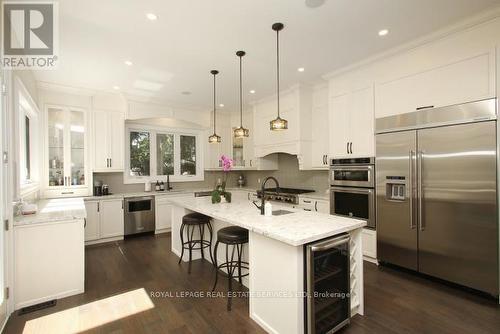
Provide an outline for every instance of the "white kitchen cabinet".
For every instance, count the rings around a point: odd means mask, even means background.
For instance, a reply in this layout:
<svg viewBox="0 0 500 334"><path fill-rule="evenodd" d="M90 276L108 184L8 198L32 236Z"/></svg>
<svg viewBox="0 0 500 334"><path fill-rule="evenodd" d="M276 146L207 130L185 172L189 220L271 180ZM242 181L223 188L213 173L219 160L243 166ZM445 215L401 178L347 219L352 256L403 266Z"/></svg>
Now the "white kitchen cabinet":
<svg viewBox="0 0 500 334"><path fill-rule="evenodd" d="M372 262L376 262L377 256L377 248L376 231L374 230L364 228L362 232L363 254L365 259Z"/></svg>
<svg viewBox="0 0 500 334"><path fill-rule="evenodd" d="M124 116L122 112L110 111L94 111L93 128L94 156L93 158L94 164L93 168L94 172L110 172L123 171L124 167L124 148L125 144L124 139Z"/></svg>
<svg viewBox="0 0 500 334"><path fill-rule="evenodd" d="M373 87L371 86L366 88L331 98L329 114L329 122L331 130L329 135L330 141L329 149L331 158L373 157L375 153L374 144L374 102Z"/></svg>
<svg viewBox="0 0 500 334"><path fill-rule="evenodd" d="M375 116L379 118L402 114L419 110L423 108L439 107L469 102L495 97L495 49L489 52L485 52L434 68L428 69L386 82L378 83L375 89L376 97Z"/></svg>
<svg viewBox="0 0 500 334"><path fill-rule="evenodd" d="M124 234L124 220L123 199L104 199L97 201L85 201L85 205L87 214L85 232L85 241L88 242L93 243L109 241L122 238Z"/></svg>
<svg viewBox="0 0 500 334"><path fill-rule="evenodd" d="M157 233L158 232L168 231L171 229L172 217L172 205L167 197L164 198L157 196L155 202L155 215L156 225L155 229Z"/></svg>
<svg viewBox="0 0 500 334"><path fill-rule="evenodd" d="M328 214L330 212L329 201L325 200L321 200L305 197L300 197L299 199L299 203L298 208L300 208L306 211L311 211L323 213L327 213Z"/></svg>
<svg viewBox="0 0 500 334"><path fill-rule="evenodd" d="M87 216L85 226L85 241L91 241L99 239L99 213L98 209L99 201L85 201L85 205Z"/></svg>
<svg viewBox="0 0 500 334"><path fill-rule="evenodd" d="M13 277L16 286L13 290L14 309L18 309L47 301L84 293L85 262L84 245L84 220L80 218L70 220L28 224L14 226L14 246L15 262Z"/></svg>
<svg viewBox="0 0 500 334"><path fill-rule="evenodd" d="M117 200L104 200L100 201L100 238L107 238L123 236L124 234L124 220L123 199Z"/></svg>
<svg viewBox="0 0 500 334"><path fill-rule="evenodd" d="M46 127L45 138L45 151L46 163L43 164L44 170L43 197L49 198L71 196L84 196L89 195L91 189L90 182L89 129L89 115L87 111L81 108L51 105L46 105L45 112Z"/></svg>
<svg viewBox="0 0 500 334"><path fill-rule="evenodd" d="M329 148L329 137L330 125L328 121L329 117L328 110L328 90L325 86L325 88L318 90L313 93L312 125L311 162L311 167L314 169L328 169L329 164L328 160Z"/></svg>

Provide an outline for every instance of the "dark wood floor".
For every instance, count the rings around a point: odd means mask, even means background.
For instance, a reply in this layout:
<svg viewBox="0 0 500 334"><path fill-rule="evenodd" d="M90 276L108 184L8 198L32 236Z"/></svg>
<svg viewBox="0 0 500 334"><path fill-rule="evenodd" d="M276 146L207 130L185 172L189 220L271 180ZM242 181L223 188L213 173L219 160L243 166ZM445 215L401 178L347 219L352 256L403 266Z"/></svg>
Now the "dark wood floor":
<svg viewBox="0 0 500 334"><path fill-rule="evenodd" d="M365 263L365 298L366 308L364 317L355 316L350 326L342 330L343 334L360 333L500 333L500 307L493 301L406 273ZM122 242L90 247L86 249L86 293L59 300L57 306L21 316L13 313L3 333L23 333L25 321L138 288L144 288L148 291L209 291L213 282L213 272L210 263L199 260L194 262L191 276L187 274L187 265L177 266L177 257L170 252L170 235L136 238ZM154 308L87 331L90 333L263 333L262 329L248 317L248 304L245 298L235 299L232 312L226 312L226 300L222 298L153 298ZM227 288L223 279L217 288L220 292Z"/></svg>

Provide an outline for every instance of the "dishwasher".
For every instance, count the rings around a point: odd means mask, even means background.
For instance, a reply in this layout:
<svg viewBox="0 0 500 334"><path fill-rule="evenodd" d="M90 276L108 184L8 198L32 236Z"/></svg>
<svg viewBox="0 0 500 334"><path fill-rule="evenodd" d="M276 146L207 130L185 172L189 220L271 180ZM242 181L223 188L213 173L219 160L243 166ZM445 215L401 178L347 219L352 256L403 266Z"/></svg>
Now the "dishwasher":
<svg viewBox="0 0 500 334"><path fill-rule="evenodd" d="M125 198L124 223L125 223L124 232L125 236L148 232L155 232L155 202L153 196L145 196L143 197L137 197Z"/></svg>

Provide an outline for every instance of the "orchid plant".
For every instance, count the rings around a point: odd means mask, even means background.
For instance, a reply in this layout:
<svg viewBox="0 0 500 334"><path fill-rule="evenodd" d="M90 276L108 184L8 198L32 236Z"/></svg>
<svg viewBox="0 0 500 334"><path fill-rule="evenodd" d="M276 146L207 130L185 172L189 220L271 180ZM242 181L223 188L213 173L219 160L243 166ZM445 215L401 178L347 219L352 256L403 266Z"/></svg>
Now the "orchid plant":
<svg viewBox="0 0 500 334"><path fill-rule="evenodd" d="M234 161L230 158L225 155L221 155L220 159L222 163L223 177L221 184L216 184L215 188L212 193L212 203L220 203L223 196L227 202L231 203L231 193L226 191L226 187L229 174L233 167Z"/></svg>

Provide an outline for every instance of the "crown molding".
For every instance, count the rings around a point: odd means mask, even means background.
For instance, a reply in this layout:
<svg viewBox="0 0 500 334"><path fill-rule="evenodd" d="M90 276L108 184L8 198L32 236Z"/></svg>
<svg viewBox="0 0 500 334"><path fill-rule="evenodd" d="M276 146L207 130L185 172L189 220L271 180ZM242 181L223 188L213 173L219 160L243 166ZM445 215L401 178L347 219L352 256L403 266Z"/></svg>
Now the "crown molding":
<svg viewBox="0 0 500 334"><path fill-rule="evenodd" d="M460 21L418 38L385 51L373 55L355 63L345 66L322 75L323 79L327 80L340 75L360 68L371 64L383 59L403 53L422 46L429 43L434 42L452 35L487 23L500 17L500 5L486 11L481 12L478 14L464 19Z"/></svg>

